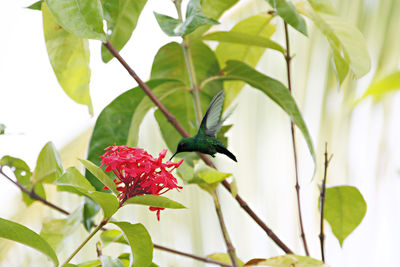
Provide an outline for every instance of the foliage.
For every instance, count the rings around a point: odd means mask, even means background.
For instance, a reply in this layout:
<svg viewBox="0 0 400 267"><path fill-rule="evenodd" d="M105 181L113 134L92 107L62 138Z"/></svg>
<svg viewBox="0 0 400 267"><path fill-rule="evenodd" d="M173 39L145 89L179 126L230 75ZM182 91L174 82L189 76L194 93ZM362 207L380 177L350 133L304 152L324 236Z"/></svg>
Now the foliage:
<svg viewBox="0 0 400 267"><path fill-rule="evenodd" d="M33 4L27 8L42 11L44 36L50 63L60 85L69 97L77 103L86 105L93 114L89 86L91 75L88 39L100 40L102 60L107 64L115 55L140 85L121 94L102 110L96 121L89 144L87 159L79 159L87 171L84 176L77 167L64 168L54 144L49 141L40 152L33 172L22 159L6 156L0 160L0 174L9 178L2 170L6 167L11 169L22 192L23 200L29 207L36 200L54 208L46 199L44 183L56 185L58 190L84 197L84 202L70 214L64 211L65 219L54 218L44 223L40 235L20 224L0 218L0 237L27 245L47 255L57 267L58 261L56 253L67 238L82 223L88 231L95 227L90 234L66 261L63 266L156 266L153 262L153 242L140 217L134 219L139 223L118 221L116 214L121 207L134 204L148 206L159 215L161 209L186 209L179 202L160 195L172 189L181 189L174 175L174 169L186 184L193 184L213 195L216 212L221 215L216 188L233 174L218 171L210 160L203 163L195 153L183 155L184 161L162 163L167 151L161 152L158 158L154 158L144 150L125 146L136 146L140 137L140 127L146 114L152 111L166 146L173 152L185 131L191 136L196 134L201 118L213 97L222 90L226 92L225 111L234 102L245 84L259 91L287 115L301 132L316 166L316 156L311 135L296 99L292 94L290 81L281 81L255 69L266 50L282 56L290 72L290 56L288 47L274 40L277 20L281 19L307 38L308 32L304 14L327 37L339 83L343 83L349 72L356 78L361 78L369 71L371 63L363 36L357 29L340 18L329 1L310 0L297 5L285 0L267 0L273 10L260 10L260 13L238 22L228 31L215 31L211 28L238 0L190 0L183 18L180 0L174 0L178 18L156 13L155 17L162 31L168 35L181 38L183 43L171 41L159 49L153 61L150 80L143 83L118 54L131 38L147 0L130 0L122 1L44 0ZM324 211L333 233L342 245L345 238L359 225L366 213L366 203L357 188L349 186L335 186L327 189ZM235 266L325 266L322 261L289 253L268 259L253 259L245 263L236 256L223 220L218 216L228 253L213 253L207 258ZM76 265L68 264L74 255L105 225L120 228L104 231L101 235L102 247L115 242L130 246L130 253L117 256L102 255L98 244L98 259ZM381 97L385 92L399 89L399 71L371 84L362 99L368 96ZM231 194L259 225L258 218L248 205L240 201L236 180L231 183ZM217 137L225 147L231 142L226 134L233 125L224 125ZM101 221L95 216L101 207L103 216ZM5 125L0 124L0 134L4 134ZM217 42L217 45L210 45L210 41Z"/></svg>

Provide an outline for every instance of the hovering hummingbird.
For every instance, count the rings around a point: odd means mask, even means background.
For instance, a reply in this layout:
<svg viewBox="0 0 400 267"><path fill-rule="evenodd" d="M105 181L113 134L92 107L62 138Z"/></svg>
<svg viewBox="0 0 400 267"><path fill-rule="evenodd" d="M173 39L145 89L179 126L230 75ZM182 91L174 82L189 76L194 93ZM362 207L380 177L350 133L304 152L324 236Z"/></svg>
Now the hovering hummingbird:
<svg viewBox="0 0 400 267"><path fill-rule="evenodd" d="M227 117L221 119L222 107L223 107L225 95L223 90L214 96L201 122L198 132L196 136L187 138L183 138L179 141L176 152L173 155L170 160L177 154L181 152L199 152L210 155L215 158L215 153L221 153L226 155L233 160L237 162L236 158L220 141L216 139L216 134L220 129L224 121Z"/></svg>

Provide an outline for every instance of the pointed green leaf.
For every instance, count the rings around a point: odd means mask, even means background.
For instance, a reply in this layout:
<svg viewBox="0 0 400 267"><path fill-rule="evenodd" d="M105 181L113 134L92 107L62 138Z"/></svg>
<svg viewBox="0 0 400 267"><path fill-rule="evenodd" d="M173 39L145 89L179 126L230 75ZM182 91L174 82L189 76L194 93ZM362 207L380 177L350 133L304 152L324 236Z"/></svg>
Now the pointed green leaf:
<svg viewBox="0 0 400 267"><path fill-rule="evenodd" d="M369 72L371 63L365 40L360 31L355 27L347 22L342 18L338 17L334 8L330 3L321 4L321 1L309 0L310 6L304 9L303 11L314 23L325 36L328 41L333 54L334 67L337 74L339 83L342 83L346 76L349 70L357 79Z"/></svg>
<svg viewBox="0 0 400 267"><path fill-rule="evenodd" d="M303 135L308 146L311 155L315 164L315 153L309 132L298 107L294 99L285 85L278 81L259 72L242 62L230 60L224 69L224 75L215 78L226 80L238 80L246 82L251 86L261 91L282 108L291 118L294 123L299 128Z"/></svg>
<svg viewBox="0 0 400 267"><path fill-rule="evenodd" d="M48 243L39 235L28 228L20 224L7 220L0 218L0 238L5 238L28 246L41 252L50 258L53 262L54 266L58 266L58 260L56 255L54 251Z"/></svg>
<svg viewBox="0 0 400 267"><path fill-rule="evenodd" d="M136 224L132 224L128 222L122 222L110 221L119 227L122 231L131 248L132 256L131 263L130 267L144 267L148 266L152 264L153 252L153 244L150 236L145 227L141 223Z"/></svg>
<svg viewBox="0 0 400 267"><path fill-rule="evenodd" d="M118 259L115 259L110 256L102 255L100 258L102 265L102 267L124 267L124 266L121 260L117 258Z"/></svg>
<svg viewBox="0 0 400 267"><path fill-rule="evenodd" d="M0 124L0 135L3 135L5 133L6 125L5 125L1 123Z"/></svg>
<svg viewBox="0 0 400 267"><path fill-rule="evenodd" d="M52 183L56 179L62 175L63 169L60 157L53 143L49 141L42 149L39 155L37 160L36 165L33 176L33 183L36 184L40 182L47 183Z"/></svg>
<svg viewBox="0 0 400 267"><path fill-rule="evenodd" d="M296 9L294 5L290 1L282 0L267 0L267 1L271 6L271 7L275 9L277 13L284 21L290 25L295 29L303 34L307 36L307 29L305 20L301 16Z"/></svg>
<svg viewBox="0 0 400 267"><path fill-rule="evenodd" d="M32 173L29 167L23 160L9 156L4 156L0 161L0 166L9 166L12 170L16 178L18 183L27 189L32 191L32 184L31 179ZM37 184L34 189L35 193L44 199L46 199L46 196L44 188L42 184ZM30 206L35 200L31 198L28 194L22 192L23 200L27 206Z"/></svg>
<svg viewBox="0 0 400 267"><path fill-rule="evenodd" d="M379 80L373 82L368 88L364 94L359 101L360 101L370 96L372 96L375 100L379 100L385 94L389 92L393 92L395 90L399 90L400 88L400 71L397 71Z"/></svg>
<svg viewBox="0 0 400 267"><path fill-rule="evenodd" d="M37 10L41 11L41 7L43 2L43 0L39 0L41 1L38 1L27 7L28 9Z"/></svg>
<svg viewBox="0 0 400 267"><path fill-rule="evenodd" d="M128 204L136 204L150 206L163 208L180 209L186 208L185 206L181 204L166 197L157 195L138 195L140 196L136 196L132 197L125 201L124 206Z"/></svg>
<svg viewBox="0 0 400 267"><path fill-rule="evenodd" d="M100 156L105 153L104 149L111 145L123 145L127 143L129 129L132 117L138 105L146 94L138 87L137 87L120 95L102 110L96 122L91 139L89 143L88 155L87 159L97 165L100 165L101 160ZM97 191L104 191L103 184L87 171L85 175L92 185L95 187ZM167 81L165 80L158 80L156 81L150 81L146 84L152 89Z"/></svg>
<svg viewBox="0 0 400 267"><path fill-rule="evenodd" d="M92 105L89 90L89 85L91 72L89 65L89 60L90 54L87 40L79 38L65 30L63 27L59 26L44 3L42 4L44 33L49 60L59 83L67 95L76 102L80 104L87 105L89 109L89 113L93 115Z"/></svg>
<svg viewBox="0 0 400 267"><path fill-rule="evenodd" d="M363 197L357 188L352 186L334 186L326 189L324 210L325 214L325 218L329 223L333 233L337 238L342 247L343 242L348 235L360 224L366 213L367 206Z"/></svg>
<svg viewBox="0 0 400 267"><path fill-rule="evenodd" d="M278 43L267 38L256 35L249 34L231 31L227 32L219 31L215 31L217 32L212 32L203 36L202 39L204 40L208 40L222 42L232 43L245 45L252 46L258 46L275 50L281 52L282 54L285 53L285 49Z"/></svg>
<svg viewBox="0 0 400 267"><path fill-rule="evenodd" d="M279 256L267 259L255 259L251 260L244 265L245 266L261 266L282 267L329 267L326 265L321 261L314 259L310 257L302 256L291 254L285 254L287 255Z"/></svg>
<svg viewBox="0 0 400 267"><path fill-rule="evenodd" d="M85 0L44 0L47 6L57 23L69 32L78 37L88 39L97 39L103 41L107 40L103 29L102 9L100 0L93 0L89 1Z"/></svg>
<svg viewBox="0 0 400 267"><path fill-rule="evenodd" d="M111 217L118 210L119 206L119 202L116 196L113 195L108 193L95 191L90 191L92 192L88 192L85 194L97 202L101 207L103 211L104 217L106 219Z"/></svg>
<svg viewBox="0 0 400 267"><path fill-rule="evenodd" d="M204 181L204 182L208 184L212 184L220 182L233 175L229 173L220 172L215 169L203 164L199 164L195 170L194 177L194 179L200 179Z"/></svg>
<svg viewBox="0 0 400 267"><path fill-rule="evenodd" d="M219 44L215 51L220 65L224 66L227 60L237 60L242 61L250 66L255 67L263 54L266 48L257 46L223 42ZM229 32L236 34L247 34L269 39L275 31L277 25L269 24L273 16L263 13L248 18L240 22L233 27ZM231 104L244 86L244 82L225 82L224 86L226 95L225 100L225 110Z"/></svg>
<svg viewBox="0 0 400 267"><path fill-rule="evenodd" d="M181 36L178 32L178 27L183 23L178 19L172 18L172 17L154 12L155 17L159 25L163 32L169 36Z"/></svg>
<svg viewBox="0 0 400 267"><path fill-rule="evenodd" d="M91 162L87 160L81 159L80 160L80 161L87 169L89 171L105 186L107 187L117 196L119 195L119 191L116 188L116 186L114 182L102 169Z"/></svg>
<svg viewBox="0 0 400 267"><path fill-rule="evenodd" d="M123 1L109 0L102 0L103 9L105 18L107 22L107 38L119 52L128 41L136 27L140 14L148 0L127 0ZM112 59L113 56L111 54L103 45L101 49L102 57L103 61L107 62Z"/></svg>
<svg viewBox="0 0 400 267"><path fill-rule="evenodd" d="M229 255L226 253L212 253L214 254L207 255L207 257L217 261L222 262L227 264L231 264L231 260ZM243 266L244 263L238 257L237 259L240 266Z"/></svg>
<svg viewBox="0 0 400 267"><path fill-rule="evenodd" d="M95 189L83 175L74 167L69 167L61 177L57 179L54 183L58 185L63 186L71 190L81 190L85 192L90 191L95 191Z"/></svg>

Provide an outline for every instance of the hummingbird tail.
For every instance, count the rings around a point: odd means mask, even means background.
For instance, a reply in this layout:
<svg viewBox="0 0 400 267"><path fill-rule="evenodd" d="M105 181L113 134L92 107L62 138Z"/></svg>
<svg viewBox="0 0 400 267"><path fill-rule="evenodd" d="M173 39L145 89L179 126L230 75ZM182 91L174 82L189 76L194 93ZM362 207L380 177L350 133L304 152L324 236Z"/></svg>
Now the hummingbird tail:
<svg viewBox="0 0 400 267"><path fill-rule="evenodd" d="M234 155L227 149L223 146L219 145L217 145L216 148L217 148L217 152L224 154L234 161L237 162L237 160L235 156L236 155Z"/></svg>

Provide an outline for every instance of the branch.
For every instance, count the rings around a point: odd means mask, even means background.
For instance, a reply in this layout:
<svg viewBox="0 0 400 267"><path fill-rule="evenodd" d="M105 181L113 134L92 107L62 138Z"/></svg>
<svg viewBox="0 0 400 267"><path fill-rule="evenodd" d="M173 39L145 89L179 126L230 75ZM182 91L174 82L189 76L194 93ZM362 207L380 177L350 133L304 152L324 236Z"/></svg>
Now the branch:
<svg viewBox="0 0 400 267"><path fill-rule="evenodd" d="M304 230L301 210L300 193L300 188L298 174L298 166L296 146L295 133L295 129L293 121L291 121L291 134L293 150L294 157L295 171L296 182L295 186L297 198L297 202L299 219L301 234L301 236L306 255L309 256L309 253ZM289 37L288 30L288 26L286 22L284 22L285 35L286 47L286 53L285 57L287 70L288 90L289 88L290 93L292 93L291 78L290 63L291 59L290 52Z"/></svg>
<svg viewBox="0 0 400 267"><path fill-rule="evenodd" d="M167 119L176 129L183 137L191 137L188 133L180 124L176 119L160 101L152 92L150 88L139 78L109 41L103 43L103 44L123 66L134 79L143 90L150 98L156 106L160 109ZM265 224L248 205L247 203L243 201L239 195L237 195L236 199L239 203L249 215L267 234L285 253L293 253L272 231L272 230L265 225ZM215 168L215 167L208 158L204 155L200 153L200 156L208 166ZM230 191L230 187L228 182L224 181L222 183L227 190Z"/></svg>
<svg viewBox="0 0 400 267"><path fill-rule="evenodd" d="M227 246L228 254L230 258L233 267L239 267L240 265L237 258L236 254L235 249L230 238L228 231L224 222L224 220L219 200L216 190L214 190L213 193L214 204L221 228L221 230L223 234L224 240Z"/></svg>
<svg viewBox="0 0 400 267"><path fill-rule="evenodd" d="M0 166L0 173L6 178L20 189L20 190L28 195L33 199L39 201L48 206L66 215L69 215L69 212L59 207L54 204L49 202L45 199L36 194L36 193L33 189L31 190L28 189L23 186L17 182L12 179L6 174L2 171L3 166Z"/></svg>
<svg viewBox="0 0 400 267"><path fill-rule="evenodd" d="M319 235L321 250L321 254L322 260L325 264L324 244L325 237L324 232L324 213L325 195L326 187L327 171L330 160L331 160L333 155L331 155L328 160L327 143L325 143L325 151L324 156L325 160L324 167L324 174L320 195L320 211L321 215L320 222L320 235Z"/></svg>
<svg viewBox="0 0 400 267"><path fill-rule="evenodd" d="M16 182L12 179L6 174L2 171L3 166L0 166L0 174L1 174L20 189L23 192L27 194L32 198L39 201L48 206L66 215L69 215L70 213L52 203L49 202L39 196L33 191L29 190L17 182ZM162 250L168 251L169 252L187 257L188 257L201 261L218 265L223 266L232 266L206 257L202 257L195 255L179 251L159 245L155 244L153 244L155 248ZM99 228L103 231L107 230L103 227ZM98 227L100 226L95 226Z"/></svg>

